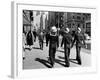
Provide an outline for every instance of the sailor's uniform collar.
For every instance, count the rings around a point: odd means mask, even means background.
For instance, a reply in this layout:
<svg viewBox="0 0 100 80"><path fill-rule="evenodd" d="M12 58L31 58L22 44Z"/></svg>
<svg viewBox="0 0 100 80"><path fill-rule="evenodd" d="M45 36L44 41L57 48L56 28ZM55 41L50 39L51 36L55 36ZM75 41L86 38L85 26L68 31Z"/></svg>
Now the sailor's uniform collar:
<svg viewBox="0 0 100 80"><path fill-rule="evenodd" d="M57 33L54 35L50 33L50 36L57 36Z"/></svg>

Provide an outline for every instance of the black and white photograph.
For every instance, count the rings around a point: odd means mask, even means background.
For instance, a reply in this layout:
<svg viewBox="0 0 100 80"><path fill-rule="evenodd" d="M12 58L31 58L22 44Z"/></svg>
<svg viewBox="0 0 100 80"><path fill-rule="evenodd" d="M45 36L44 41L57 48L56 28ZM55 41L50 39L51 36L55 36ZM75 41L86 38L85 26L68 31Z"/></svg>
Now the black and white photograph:
<svg viewBox="0 0 100 80"><path fill-rule="evenodd" d="M1 34L0 45L1 45L0 50L1 55L0 59L1 63L0 70L0 80L13 80L11 79L18 80L100 80L100 36L99 38L100 30L100 0L1 0L0 9L1 7L1 12L0 16L1 22L1 27L0 36Z"/></svg>
<svg viewBox="0 0 100 80"><path fill-rule="evenodd" d="M82 67L90 67L91 65L91 26L91 13L77 12L68 12L54 11L36 10L31 10L26 9L22 10L22 23L23 21L22 30L22 64L23 70L38 69L58 68L65 68Z"/></svg>

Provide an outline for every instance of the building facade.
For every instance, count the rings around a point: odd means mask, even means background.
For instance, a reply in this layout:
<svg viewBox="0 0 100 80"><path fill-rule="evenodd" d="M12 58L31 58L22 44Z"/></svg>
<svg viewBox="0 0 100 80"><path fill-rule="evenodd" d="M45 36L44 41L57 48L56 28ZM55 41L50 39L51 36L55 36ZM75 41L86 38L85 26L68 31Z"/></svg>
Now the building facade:
<svg viewBox="0 0 100 80"><path fill-rule="evenodd" d="M31 12L28 10L23 10L23 32L28 32L31 28L31 20L30 16Z"/></svg>
<svg viewBox="0 0 100 80"><path fill-rule="evenodd" d="M76 13L68 12L67 15L67 25L72 31L77 29L79 27L83 30L85 30L84 23L84 17L82 13Z"/></svg>
<svg viewBox="0 0 100 80"><path fill-rule="evenodd" d="M58 28L62 28L64 25L63 21L63 17L64 13L62 12L50 12L52 11L48 12L48 26L50 30L50 27L55 26Z"/></svg>
<svg viewBox="0 0 100 80"><path fill-rule="evenodd" d="M87 13L76 13L68 12L67 15L67 25L72 31L77 29L79 26L82 30L82 32L84 32L90 35L91 31L91 14Z"/></svg>
<svg viewBox="0 0 100 80"><path fill-rule="evenodd" d="M28 32L31 29L32 31L35 30L37 31L40 30L40 31L43 31L46 27L47 26L47 21L45 21L45 18L47 20L48 19L48 12L44 12L45 11L23 10L23 32ZM45 22L46 22L46 23Z"/></svg>
<svg viewBox="0 0 100 80"><path fill-rule="evenodd" d="M66 28L66 27L70 28L71 31L73 31L77 30L78 27L80 27L82 31L83 32L87 33L90 37L91 35L91 14L89 13L82 13L68 12L48 12L48 27L50 30L50 27L55 25L56 27L62 29L62 28Z"/></svg>

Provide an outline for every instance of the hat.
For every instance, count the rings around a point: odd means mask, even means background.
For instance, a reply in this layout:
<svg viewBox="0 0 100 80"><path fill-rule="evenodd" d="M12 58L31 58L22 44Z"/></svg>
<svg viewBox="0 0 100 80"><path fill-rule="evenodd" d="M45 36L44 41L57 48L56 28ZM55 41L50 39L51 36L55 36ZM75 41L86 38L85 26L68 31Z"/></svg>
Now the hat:
<svg viewBox="0 0 100 80"><path fill-rule="evenodd" d="M67 28L66 27L65 32L69 32L69 28Z"/></svg>
<svg viewBox="0 0 100 80"><path fill-rule="evenodd" d="M51 29L52 32L57 32L57 29L54 25Z"/></svg>
<svg viewBox="0 0 100 80"><path fill-rule="evenodd" d="M78 27L78 30L81 31L81 28Z"/></svg>

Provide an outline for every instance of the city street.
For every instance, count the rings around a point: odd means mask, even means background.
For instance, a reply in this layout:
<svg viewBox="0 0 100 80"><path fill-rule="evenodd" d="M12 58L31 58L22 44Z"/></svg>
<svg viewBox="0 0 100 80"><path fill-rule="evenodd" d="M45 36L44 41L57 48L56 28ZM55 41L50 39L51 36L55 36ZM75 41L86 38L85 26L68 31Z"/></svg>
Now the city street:
<svg viewBox="0 0 100 80"><path fill-rule="evenodd" d="M34 46L32 50L28 50L28 49L25 50L25 54L26 58L23 60L23 69L27 70L28 69L39 69L46 68L50 68L50 65L48 61L48 49L49 51L48 46L47 48L45 42L44 41L44 46L43 50L40 50L38 42L38 39L34 44ZM91 51L87 49L82 48L81 51L81 53L82 65L77 64L77 61L75 60L76 56L76 50L75 46L71 49L70 58L70 67L80 67L80 66L84 67L91 66ZM59 68L64 67L65 62L64 61L64 51L63 47L61 47L63 48L59 47L56 53L55 62L54 68Z"/></svg>

